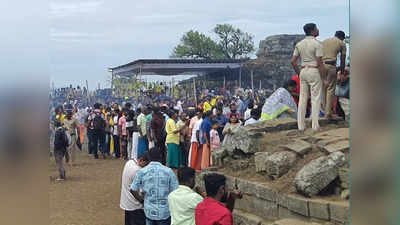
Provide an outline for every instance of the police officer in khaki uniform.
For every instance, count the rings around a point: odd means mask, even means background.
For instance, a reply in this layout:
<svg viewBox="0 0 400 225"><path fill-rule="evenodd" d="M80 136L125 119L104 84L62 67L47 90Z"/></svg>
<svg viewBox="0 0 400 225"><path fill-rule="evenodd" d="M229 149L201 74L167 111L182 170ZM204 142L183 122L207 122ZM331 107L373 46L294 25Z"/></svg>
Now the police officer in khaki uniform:
<svg viewBox="0 0 400 225"><path fill-rule="evenodd" d="M319 35L319 31L315 23L310 23L303 26L306 37L296 45L291 62L295 71L300 77L300 92L298 112L298 128L301 132L305 130L305 116L309 93L311 90L312 118L312 127L313 131L319 131L319 115L321 104L322 81L321 74L324 74L324 68L322 60L323 53L322 44L315 38ZM301 72L297 64L297 61L300 56L301 60Z"/></svg>
<svg viewBox="0 0 400 225"><path fill-rule="evenodd" d="M322 45L323 47L323 56L322 60L323 60L326 72L326 77L324 77L323 93L324 99L323 103L324 107L325 113L326 118L331 119L332 117L332 113L333 101L335 92L337 73L336 68L337 62L336 62L339 52L341 56L340 59L340 70L343 75L345 69L346 51L346 44L344 43L345 35L344 31L338 31L335 33L335 37L329 38L323 41Z"/></svg>

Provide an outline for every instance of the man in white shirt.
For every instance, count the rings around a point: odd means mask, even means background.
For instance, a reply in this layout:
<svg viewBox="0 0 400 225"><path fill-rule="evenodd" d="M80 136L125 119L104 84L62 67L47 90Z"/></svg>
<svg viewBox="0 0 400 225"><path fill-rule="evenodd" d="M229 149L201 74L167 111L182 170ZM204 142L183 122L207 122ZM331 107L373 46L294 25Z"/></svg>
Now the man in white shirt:
<svg viewBox="0 0 400 225"><path fill-rule="evenodd" d="M150 162L148 152L144 152L137 160L133 159L126 162L122 175L121 195L120 204L121 209L125 210L125 225L145 225L145 216L143 206L130 192L130 187L137 173L141 168L146 166Z"/></svg>
<svg viewBox="0 0 400 225"><path fill-rule="evenodd" d="M251 114L251 118L247 120L246 119L245 126L252 124L258 123L259 121L260 115L260 111L257 109L252 109L250 113Z"/></svg>
<svg viewBox="0 0 400 225"><path fill-rule="evenodd" d="M248 107L244 114L244 119L245 121L249 119L250 119L251 115L251 113L250 115L251 111L254 107L254 103L252 102L251 101L248 105Z"/></svg>

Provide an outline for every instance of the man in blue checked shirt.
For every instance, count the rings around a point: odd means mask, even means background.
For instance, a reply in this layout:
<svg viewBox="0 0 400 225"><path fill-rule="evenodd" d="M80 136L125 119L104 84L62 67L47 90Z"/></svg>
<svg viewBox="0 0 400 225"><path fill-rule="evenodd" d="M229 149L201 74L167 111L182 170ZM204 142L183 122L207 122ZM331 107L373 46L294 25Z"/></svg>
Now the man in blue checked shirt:
<svg viewBox="0 0 400 225"><path fill-rule="evenodd" d="M146 217L146 225L171 225L171 220L168 202L168 195L179 187L177 179L173 171L169 168L161 164L161 155L156 148L152 148L149 152L150 160L151 162L145 167L139 170L131 186L131 193L139 202L144 203L144 210ZM139 193L139 190L142 190L143 194Z"/></svg>

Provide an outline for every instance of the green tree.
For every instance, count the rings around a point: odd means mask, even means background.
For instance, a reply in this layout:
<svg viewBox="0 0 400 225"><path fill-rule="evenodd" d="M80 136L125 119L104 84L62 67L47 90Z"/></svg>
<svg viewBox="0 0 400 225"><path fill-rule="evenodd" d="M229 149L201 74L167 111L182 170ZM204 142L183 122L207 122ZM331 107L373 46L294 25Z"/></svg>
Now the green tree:
<svg viewBox="0 0 400 225"><path fill-rule="evenodd" d="M221 52L217 44L209 37L197 31L190 30L189 32L185 33L181 39L181 44L175 47L172 57L185 58L202 58L206 59L221 58Z"/></svg>
<svg viewBox="0 0 400 225"><path fill-rule="evenodd" d="M240 30L239 28L235 28L231 25L227 24L217 25L213 30L218 39L214 41L214 40L201 33L192 30L184 34L179 45L175 47L171 57L186 58L220 59L224 58L229 59L247 58L255 50L254 45L253 36Z"/></svg>
<svg viewBox="0 0 400 225"><path fill-rule="evenodd" d="M222 51L225 57L230 59L245 58L249 56L255 50L254 45L253 36L240 30L239 28L235 28L229 24L218 24L213 30L216 35L217 35L219 39L218 44Z"/></svg>

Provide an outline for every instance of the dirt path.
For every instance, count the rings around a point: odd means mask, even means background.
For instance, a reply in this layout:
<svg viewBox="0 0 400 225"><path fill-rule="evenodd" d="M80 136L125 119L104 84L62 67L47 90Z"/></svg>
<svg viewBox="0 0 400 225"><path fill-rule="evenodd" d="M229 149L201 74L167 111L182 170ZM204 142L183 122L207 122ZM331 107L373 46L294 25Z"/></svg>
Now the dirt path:
<svg viewBox="0 0 400 225"><path fill-rule="evenodd" d="M113 225L124 224L124 216L123 211L119 208L121 180L121 175L124 163L124 161L113 159L100 159L96 160L91 157L85 152L80 152L77 156L77 165L73 168L66 166L68 180L61 182L56 182L54 178L58 176L57 168L53 158L50 159L49 173L50 177L49 200L50 198L50 224L55 225Z"/></svg>

